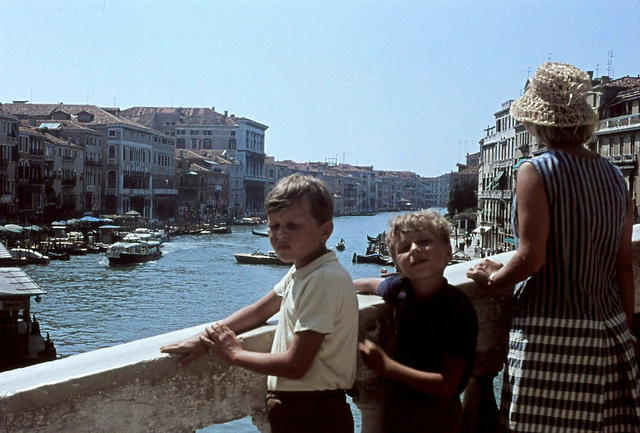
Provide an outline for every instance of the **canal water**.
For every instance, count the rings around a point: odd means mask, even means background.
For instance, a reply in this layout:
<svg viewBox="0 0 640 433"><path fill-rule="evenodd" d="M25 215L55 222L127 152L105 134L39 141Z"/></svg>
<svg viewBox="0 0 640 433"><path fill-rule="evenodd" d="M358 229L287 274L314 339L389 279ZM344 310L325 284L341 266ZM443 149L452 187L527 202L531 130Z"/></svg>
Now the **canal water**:
<svg viewBox="0 0 640 433"><path fill-rule="evenodd" d="M241 307L262 297L287 271L287 267L237 264L232 254L240 252L267 251L271 248L267 238L253 235L251 229L267 230L264 226L233 226L233 233L195 236L179 236L164 244L162 259L130 267L111 268L103 254L72 256L70 261L53 261L47 266L32 265L23 269L47 292L40 303L32 303L32 309L39 319L43 333L49 331L60 356L67 356L115 345L220 319ZM374 236L385 230L392 213L382 213L372 216L347 216L334 218L334 232L327 244L331 248L343 237L347 249L337 253L340 261L354 278L379 275L380 265L351 263L353 252L364 254L367 246L367 235ZM248 417L237 421L204 429L203 433L221 432L252 433L257 431ZM359 414L355 413L356 419L356 431L359 431Z"/></svg>

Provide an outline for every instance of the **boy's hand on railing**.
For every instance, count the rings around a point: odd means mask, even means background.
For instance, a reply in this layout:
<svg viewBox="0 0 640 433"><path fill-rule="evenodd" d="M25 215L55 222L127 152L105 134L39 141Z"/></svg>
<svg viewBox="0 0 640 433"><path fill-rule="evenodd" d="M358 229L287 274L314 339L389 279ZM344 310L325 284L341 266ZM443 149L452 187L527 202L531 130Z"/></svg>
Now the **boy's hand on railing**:
<svg viewBox="0 0 640 433"><path fill-rule="evenodd" d="M186 355L177 363L181 368L186 366L198 358L206 354L209 349L199 340L202 334L198 334L184 341L163 346L159 349L163 353L169 353Z"/></svg>
<svg viewBox="0 0 640 433"><path fill-rule="evenodd" d="M365 363L370 369L379 374L384 374L387 368L388 356L378 345L367 339L357 345Z"/></svg>
<svg viewBox="0 0 640 433"><path fill-rule="evenodd" d="M220 324L216 322L205 328L206 336L201 336L200 341L208 347L214 348L218 354L220 356L228 362L234 363L236 355L243 349L235 334L228 326Z"/></svg>

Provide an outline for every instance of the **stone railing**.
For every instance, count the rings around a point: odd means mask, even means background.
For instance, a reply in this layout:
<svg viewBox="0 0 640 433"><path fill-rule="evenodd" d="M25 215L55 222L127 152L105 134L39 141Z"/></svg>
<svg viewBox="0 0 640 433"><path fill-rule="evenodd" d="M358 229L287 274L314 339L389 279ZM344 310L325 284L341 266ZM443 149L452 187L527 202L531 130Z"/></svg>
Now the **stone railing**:
<svg viewBox="0 0 640 433"><path fill-rule="evenodd" d="M159 353L159 346L184 339L200 331L204 325L193 327L0 374L0 414L4 431L15 433L47 433L72 432L113 433L117 432L190 433L200 428L250 416L260 431L269 432L263 411L266 383L265 377L224 363L213 354L201 358L186 368L177 368L176 357ZM505 358L510 310L510 290L488 292L467 279L465 273L472 262L448 266L445 274L449 281L465 292L475 306L480 324L476 361L470 381L464 396L465 432L492 432L496 430L497 412L493 388L493 379L501 369ZM379 407L375 397L376 377L359 361L354 400L362 413L362 432L371 433L377 431L376 419ZM384 339L388 315L379 297L359 295L360 309L360 338ZM243 344L251 350L266 351L270 349L274 328L272 323L242 334ZM634 228L634 262L637 292L640 284L640 225ZM506 262L513 252L493 256L496 260ZM636 293L636 313L640 313L640 292Z"/></svg>

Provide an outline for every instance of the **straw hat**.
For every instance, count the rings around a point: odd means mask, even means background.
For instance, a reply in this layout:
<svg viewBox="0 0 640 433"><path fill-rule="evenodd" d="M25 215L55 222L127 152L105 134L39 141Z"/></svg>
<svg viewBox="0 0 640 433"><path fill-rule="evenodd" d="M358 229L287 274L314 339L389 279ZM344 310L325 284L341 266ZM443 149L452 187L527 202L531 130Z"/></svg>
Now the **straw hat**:
<svg viewBox="0 0 640 433"><path fill-rule="evenodd" d="M511 104L510 113L516 120L544 126L564 127L595 124L597 117L593 109L586 101L587 93L592 89L590 76L583 71L569 64L550 62L541 65L536 72L529 86L523 96Z"/></svg>

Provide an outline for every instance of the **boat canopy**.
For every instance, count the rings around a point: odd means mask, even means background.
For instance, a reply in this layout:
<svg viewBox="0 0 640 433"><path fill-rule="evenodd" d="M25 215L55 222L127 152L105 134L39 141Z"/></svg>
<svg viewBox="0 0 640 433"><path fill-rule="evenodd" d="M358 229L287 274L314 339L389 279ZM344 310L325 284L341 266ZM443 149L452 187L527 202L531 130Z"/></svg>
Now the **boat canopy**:
<svg viewBox="0 0 640 433"><path fill-rule="evenodd" d="M19 268L13 267L8 267L4 268L0 268L0 297L27 296L35 296L47 293L43 289L28 276L24 271Z"/></svg>

